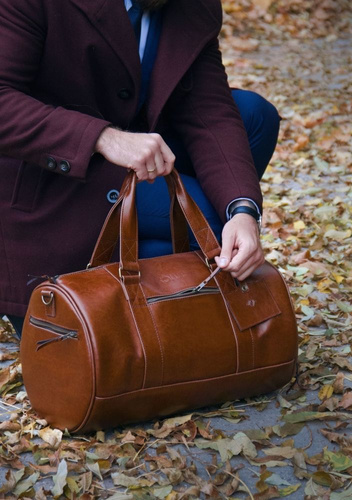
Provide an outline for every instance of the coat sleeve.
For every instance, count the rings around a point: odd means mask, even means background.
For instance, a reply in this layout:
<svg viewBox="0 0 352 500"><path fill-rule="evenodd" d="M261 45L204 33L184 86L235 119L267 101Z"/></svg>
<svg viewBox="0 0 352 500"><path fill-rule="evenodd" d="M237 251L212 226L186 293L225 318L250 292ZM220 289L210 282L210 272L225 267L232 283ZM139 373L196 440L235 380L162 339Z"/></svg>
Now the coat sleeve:
<svg viewBox="0 0 352 500"><path fill-rule="evenodd" d="M261 210L262 202L262 197L257 174L254 165L245 128L236 105L233 100L223 65L219 48L218 39L213 39L204 49L188 71L175 92L170 111L170 118L174 127L181 137L191 158L198 178L205 193L221 217L225 220L226 207L234 198L244 197L253 199Z"/></svg>
<svg viewBox="0 0 352 500"><path fill-rule="evenodd" d="M45 10L41 0L0 0L0 136L0 152L5 155L35 163L43 167L53 168L53 165L69 165L70 169L66 169L66 174L84 180L91 155L97 138L109 122L77 112L43 103L31 96L31 89L34 85L42 54L45 48L46 28ZM59 166L55 171L61 172Z"/></svg>

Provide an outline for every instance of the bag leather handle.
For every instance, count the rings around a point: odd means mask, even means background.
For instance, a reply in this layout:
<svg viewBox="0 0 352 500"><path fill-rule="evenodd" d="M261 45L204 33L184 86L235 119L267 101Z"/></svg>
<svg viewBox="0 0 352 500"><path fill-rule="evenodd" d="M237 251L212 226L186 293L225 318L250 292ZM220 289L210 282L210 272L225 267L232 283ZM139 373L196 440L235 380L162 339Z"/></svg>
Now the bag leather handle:
<svg viewBox="0 0 352 500"><path fill-rule="evenodd" d="M110 262L120 235L120 218L122 202L125 196L133 177L132 172L125 177L118 199L110 210L104 222L87 268L96 267ZM188 227L182 211L175 197L175 191L168 186L171 201L170 208L170 220L173 250L174 253L180 253L189 251Z"/></svg>
<svg viewBox="0 0 352 500"><path fill-rule="evenodd" d="M110 261L120 235L120 273L123 269L124 275L139 275L138 254L138 231L135 198L137 179L135 173L131 172L125 178L119 197L107 216L99 236L88 267L93 267L105 264ZM186 221L187 221L204 255L208 261L220 254L221 249L210 227L201 211L190 196L186 192L178 173L174 169L165 179L168 185L171 201L171 209L170 219L173 242L174 252L188 251L188 237Z"/></svg>
<svg viewBox="0 0 352 500"><path fill-rule="evenodd" d="M210 226L205 217L197 205L185 189L179 175L174 168L169 175L165 177L167 182L173 183L178 203L193 233L204 256L210 261L216 256L220 255L221 249L217 240Z"/></svg>
<svg viewBox="0 0 352 500"><path fill-rule="evenodd" d="M96 243L90 260L86 268L91 268L106 264L106 263L110 262L119 237L120 227L120 215L122 203L128 186L132 179L132 177L128 175L125 179L121 188L118 199L112 207L106 217Z"/></svg>

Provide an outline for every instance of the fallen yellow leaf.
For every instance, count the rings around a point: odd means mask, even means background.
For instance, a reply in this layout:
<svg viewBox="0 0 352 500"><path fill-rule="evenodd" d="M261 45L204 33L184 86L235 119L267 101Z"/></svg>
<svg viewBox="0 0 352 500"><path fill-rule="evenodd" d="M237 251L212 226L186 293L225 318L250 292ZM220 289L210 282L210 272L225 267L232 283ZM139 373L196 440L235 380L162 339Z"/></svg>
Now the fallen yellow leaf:
<svg viewBox="0 0 352 500"><path fill-rule="evenodd" d="M319 399L322 400L323 400L327 399L331 397L333 393L333 386L331 385L324 385L320 390L318 394Z"/></svg>
<svg viewBox="0 0 352 500"><path fill-rule="evenodd" d="M345 278L342 276L336 273L332 272L331 274L335 281L339 284L343 281L344 281Z"/></svg>
<svg viewBox="0 0 352 500"><path fill-rule="evenodd" d="M333 286L333 281L327 278L321 280L317 283L317 287L320 292L325 292L332 284Z"/></svg>
<svg viewBox="0 0 352 500"><path fill-rule="evenodd" d="M305 228L306 226L304 222L300 220L301 221L298 221L294 222L294 229L297 230L301 230Z"/></svg>
<svg viewBox="0 0 352 500"><path fill-rule="evenodd" d="M302 306L303 305L309 306L309 300L307 299L303 299L299 302Z"/></svg>

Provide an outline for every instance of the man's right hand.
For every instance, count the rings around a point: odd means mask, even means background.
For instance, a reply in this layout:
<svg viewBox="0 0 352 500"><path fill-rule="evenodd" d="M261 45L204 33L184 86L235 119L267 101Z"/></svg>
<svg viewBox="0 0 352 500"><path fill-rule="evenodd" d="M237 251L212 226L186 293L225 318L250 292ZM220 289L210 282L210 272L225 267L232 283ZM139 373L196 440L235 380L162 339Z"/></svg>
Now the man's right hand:
<svg viewBox="0 0 352 500"><path fill-rule="evenodd" d="M101 133L96 143L95 151L103 155L105 159L112 163L134 171L139 181L147 180L152 181L157 177L169 174L174 166L175 156L159 134L151 133L134 133L122 131L111 127L106 127Z"/></svg>

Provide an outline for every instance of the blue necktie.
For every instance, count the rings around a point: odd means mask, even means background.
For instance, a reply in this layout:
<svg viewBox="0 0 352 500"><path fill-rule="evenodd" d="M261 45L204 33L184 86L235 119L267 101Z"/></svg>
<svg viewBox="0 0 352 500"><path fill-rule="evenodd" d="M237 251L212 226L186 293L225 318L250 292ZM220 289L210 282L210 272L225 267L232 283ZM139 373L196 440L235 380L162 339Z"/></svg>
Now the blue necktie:
<svg viewBox="0 0 352 500"><path fill-rule="evenodd" d="M150 14L149 32L148 33L143 59L141 63L142 77L142 83L139 98L139 102L137 110L137 114L139 112L146 99L151 75L157 53L161 31L161 10ZM143 14L143 11L136 0L132 0L132 6L128 11L128 15L134 30L138 45L139 45L141 30L141 22Z"/></svg>
<svg viewBox="0 0 352 500"><path fill-rule="evenodd" d="M159 10L150 14L150 24L143 58L142 63L142 84L139 101L139 110L145 102L147 96L151 75L157 54L161 32L162 22L162 14L160 10Z"/></svg>
<svg viewBox="0 0 352 500"><path fill-rule="evenodd" d="M128 11L128 15L133 27L137 41L137 43L139 43L141 30L141 22L143 14L143 11L139 5L136 0L131 0L132 2L132 6Z"/></svg>

